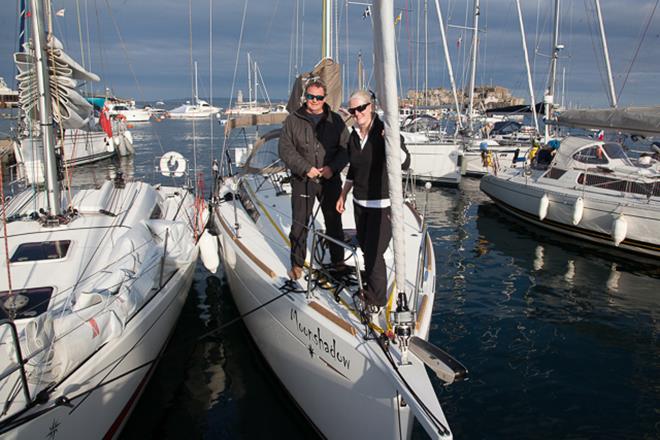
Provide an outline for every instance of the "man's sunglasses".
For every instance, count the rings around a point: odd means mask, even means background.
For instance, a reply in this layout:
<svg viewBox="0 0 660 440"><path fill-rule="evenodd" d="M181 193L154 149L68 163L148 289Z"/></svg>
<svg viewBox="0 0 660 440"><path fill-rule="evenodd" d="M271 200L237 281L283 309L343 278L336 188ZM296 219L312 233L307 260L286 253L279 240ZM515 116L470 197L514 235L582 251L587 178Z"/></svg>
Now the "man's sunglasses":
<svg viewBox="0 0 660 440"><path fill-rule="evenodd" d="M319 95L305 94L306 101L307 100L313 100L322 101L326 98L325 97L324 95Z"/></svg>
<svg viewBox="0 0 660 440"><path fill-rule="evenodd" d="M371 103L367 103L365 104L351 108L348 109L348 111L351 115L355 115L356 112L363 113L366 109L370 104Z"/></svg>

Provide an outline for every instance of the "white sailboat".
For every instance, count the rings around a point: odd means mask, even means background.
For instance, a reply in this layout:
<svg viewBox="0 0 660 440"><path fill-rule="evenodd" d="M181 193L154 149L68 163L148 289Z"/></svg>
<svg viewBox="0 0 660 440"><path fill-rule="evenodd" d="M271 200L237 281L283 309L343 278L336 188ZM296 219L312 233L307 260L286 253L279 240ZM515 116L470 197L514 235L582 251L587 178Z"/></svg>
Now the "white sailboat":
<svg viewBox="0 0 660 440"><path fill-rule="evenodd" d="M388 163L394 239L385 254L390 295L387 308L371 316L355 295L361 284L362 253L351 243L335 242L345 248L346 262L352 270L342 276L327 271L326 241L333 240L324 233L323 221L317 216L312 223L306 276L298 282L288 281L290 246L287 235L291 224L291 187L288 174L277 153L279 130L264 134L255 144L245 166L236 173L224 172L217 180L213 216L225 272L235 302L252 337L272 369L302 411L322 436L332 439L361 438L397 439L410 437L415 418L433 438L451 438L452 434L425 367L425 361L447 384L463 378L468 372L448 355L427 342L435 293L435 257L425 222L409 200L404 204L399 156L398 108L394 64L393 12L391 2L375 1L373 6L375 25L374 39L380 100L383 104L387 136ZM271 114L228 120L225 133L253 124L269 125L283 121L284 115ZM350 199L342 218L345 232L353 239L355 227ZM331 2L326 0L324 12L330 24ZM325 45L324 56L333 52Z"/></svg>
<svg viewBox="0 0 660 440"><path fill-rule="evenodd" d="M507 169L495 176L484 176L480 187L496 204L508 212L536 225L601 245L635 253L656 259L660 256L660 167L649 155L647 163L633 163L619 143L569 136L563 139L550 141L557 148L552 154L545 150L539 151L531 162L525 163L523 167ZM660 119L657 107L616 109L616 102L599 2L596 5L609 81L611 109L574 110L562 112L558 119L560 124L584 128L598 128L639 135L660 136ZM554 54L551 66L551 77L546 98L546 116L553 116L554 77L556 58L559 47L557 40L559 0L555 0L555 33L553 39ZM546 124L546 135L550 135Z"/></svg>
<svg viewBox="0 0 660 440"><path fill-rule="evenodd" d="M133 153L133 138L125 123L118 120L106 120L106 125L97 123L93 113L93 105L82 96L78 89L83 81L98 82L100 77L87 71L64 51L62 44L54 36L46 42L46 49L49 55L47 61L50 69L55 73L51 78L53 107L61 109L54 116L57 126L55 134L59 157L64 165L77 165L94 162L117 155L125 156ZM16 158L19 178L25 179L29 183L43 183L44 165L40 158L44 147L40 137L41 127L31 122L37 119L38 109L36 105L37 79L33 73L34 59L28 48L20 47L22 51L14 54L14 59L19 72L17 79L19 83L19 106L22 112L22 119L13 142L14 153Z"/></svg>
<svg viewBox="0 0 660 440"><path fill-rule="evenodd" d="M169 111L169 118L174 119L205 119L220 112L221 108L210 105L207 101L203 100L198 97L197 65L197 61L194 64L194 92L193 103L188 102Z"/></svg>
<svg viewBox="0 0 660 440"><path fill-rule="evenodd" d="M479 186L496 204L509 213L535 225L601 245L642 254L657 259L660 255L660 168L642 167L634 165L619 144L575 137L568 137L563 140L551 163L543 165L537 161L524 167L507 169L495 175L483 176Z"/></svg>
<svg viewBox="0 0 660 440"><path fill-rule="evenodd" d="M38 0L31 0L32 41L29 45L32 67L24 66L37 83L36 106L44 151L45 186L35 186L1 202L2 226L0 237L5 252L0 253L3 275L0 279L0 338L3 354L0 360L0 437L8 438L113 438L118 435L156 366L189 291L198 253L194 230L194 200L187 189L124 181L120 174L97 189L76 190L61 187L55 154L53 120L64 108L51 106L51 86L58 72L49 72L46 59L46 37L43 31L43 14L50 9ZM180 175L185 169L182 158L171 152L161 162L168 175Z"/></svg>
<svg viewBox="0 0 660 440"><path fill-rule="evenodd" d="M411 157L410 172L414 178L421 181L445 184L456 187L461 181L461 165L464 160L461 143L456 139L440 135L415 131L402 127L401 134L404 138ZM443 19L438 0L436 0L436 7L446 62L457 112L458 115L458 101L455 82L445 34ZM456 122L460 127L460 119ZM424 84L428 84L427 78Z"/></svg>

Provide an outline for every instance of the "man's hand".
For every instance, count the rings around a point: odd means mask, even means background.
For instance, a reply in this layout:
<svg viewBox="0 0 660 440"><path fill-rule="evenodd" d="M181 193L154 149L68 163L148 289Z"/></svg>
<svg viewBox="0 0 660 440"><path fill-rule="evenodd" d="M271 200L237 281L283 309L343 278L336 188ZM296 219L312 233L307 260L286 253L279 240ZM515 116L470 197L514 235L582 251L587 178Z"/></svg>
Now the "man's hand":
<svg viewBox="0 0 660 440"><path fill-rule="evenodd" d="M331 178L333 176L333 172L331 168L329 166L325 166L320 169L320 172L323 178L327 180Z"/></svg>
<svg viewBox="0 0 660 440"><path fill-rule="evenodd" d="M336 203L336 209L338 213L343 214L343 213L345 210L345 195L342 193L341 193Z"/></svg>
<svg viewBox="0 0 660 440"><path fill-rule="evenodd" d="M309 171L307 173L307 177L311 178L312 179L316 178L321 175L321 170L317 168L313 167L311 167Z"/></svg>

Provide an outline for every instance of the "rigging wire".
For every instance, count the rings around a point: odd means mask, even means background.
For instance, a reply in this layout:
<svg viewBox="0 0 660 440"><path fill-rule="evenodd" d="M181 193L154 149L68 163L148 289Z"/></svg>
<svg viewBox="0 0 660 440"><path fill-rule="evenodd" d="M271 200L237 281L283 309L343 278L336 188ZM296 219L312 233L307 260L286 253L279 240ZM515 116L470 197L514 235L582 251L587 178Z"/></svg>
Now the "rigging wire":
<svg viewBox="0 0 660 440"><path fill-rule="evenodd" d="M245 26L246 14L249 2L249 0L245 0L242 17L238 43L236 54L234 70L232 80L230 99L228 108L232 108L235 85L238 67L239 59ZM223 165L225 158L228 146L227 142L229 137L225 134L223 141L223 152L221 155L221 161L219 165L219 169L223 169Z"/></svg>
<svg viewBox="0 0 660 440"><path fill-rule="evenodd" d="M644 42L648 30L652 20L655 14L657 7L660 2L660 0L656 0L656 1L645 25L642 35L632 58L629 66L626 72L621 86L617 95L617 101L623 92L632 69L635 63L643 42Z"/></svg>

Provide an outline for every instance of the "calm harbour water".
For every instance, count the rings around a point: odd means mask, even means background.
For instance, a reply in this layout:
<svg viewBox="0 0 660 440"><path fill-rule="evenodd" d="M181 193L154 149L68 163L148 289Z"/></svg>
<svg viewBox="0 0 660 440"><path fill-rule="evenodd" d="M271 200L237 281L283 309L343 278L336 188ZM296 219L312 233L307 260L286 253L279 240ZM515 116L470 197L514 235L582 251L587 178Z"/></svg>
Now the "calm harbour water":
<svg viewBox="0 0 660 440"><path fill-rule="evenodd" d="M429 194L428 216L437 264L437 291L430 340L458 358L470 369L470 380L444 388L437 380L433 382L456 439L552 438L571 439L660 438L660 267L639 265L634 256L613 256L609 251L595 249L515 221L503 214L479 190L479 180L464 179L459 189L433 188ZM122 439L145 438L314 438L315 433L272 374L241 322L208 336L202 336L238 315L221 272L211 275L199 264L187 302L169 345L151 381L123 433ZM102 179L107 170L121 167L129 175L149 180L153 177L154 156L175 149L191 159L196 148L198 169L208 178L212 154L210 121L196 122L194 146L192 121L166 121L136 125L132 129L137 154L132 160L110 161L77 170L85 182ZM222 126L213 127L216 146L221 144ZM416 426L414 438L425 438L424 432ZM422 206L425 198L421 193L417 199Z"/></svg>

